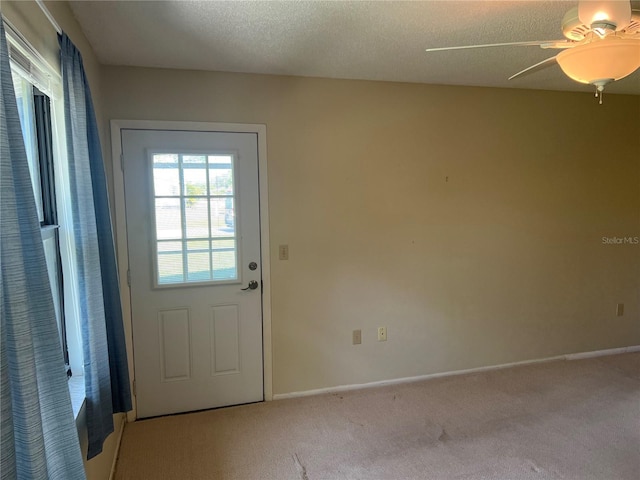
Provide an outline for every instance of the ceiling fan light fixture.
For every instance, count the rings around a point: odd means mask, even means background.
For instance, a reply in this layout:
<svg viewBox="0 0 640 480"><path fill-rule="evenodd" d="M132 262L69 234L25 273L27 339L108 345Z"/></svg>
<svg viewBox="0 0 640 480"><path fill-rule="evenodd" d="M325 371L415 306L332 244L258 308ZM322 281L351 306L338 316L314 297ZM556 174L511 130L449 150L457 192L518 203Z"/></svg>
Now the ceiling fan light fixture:
<svg viewBox="0 0 640 480"><path fill-rule="evenodd" d="M578 12L580 21L585 25L590 26L592 30L603 32L621 30L628 25L631 19L631 5L629 1L611 0L581 0L579 3Z"/></svg>
<svg viewBox="0 0 640 480"><path fill-rule="evenodd" d="M636 40L623 38L611 35L605 38L564 50L557 55L556 60L565 74L577 82L599 86L603 86L607 83L624 78L640 67L640 41Z"/></svg>

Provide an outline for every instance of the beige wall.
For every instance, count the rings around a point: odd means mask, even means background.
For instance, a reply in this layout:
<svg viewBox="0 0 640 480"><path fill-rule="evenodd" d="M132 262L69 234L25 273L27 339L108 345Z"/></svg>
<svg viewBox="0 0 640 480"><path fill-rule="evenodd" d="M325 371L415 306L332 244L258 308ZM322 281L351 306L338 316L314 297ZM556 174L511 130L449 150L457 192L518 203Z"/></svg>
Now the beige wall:
<svg viewBox="0 0 640 480"><path fill-rule="evenodd" d="M608 95L601 107L590 94L508 90L116 67L103 67L105 119L133 119L263 123L267 125L271 251L274 394L403 377L639 344L640 245L603 246L601 236L640 236L640 97ZM290 245L290 261L278 261L278 244ZM388 342L376 342L376 327L388 326ZM351 330L362 329L363 345L351 346ZM614 316L618 302L626 304L623 318Z"/></svg>
<svg viewBox="0 0 640 480"><path fill-rule="evenodd" d="M36 3L32 1L11 2L4 0L0 4L2 15L13 25L56 71L60 72L59 63L59 47L56 32ZM102 134L103 151L106 144L102 110L102 97L100 85L101 75L101 68L89 44L76 21L66 2L46 2L47 7L60 25L81 52L85 69L90 86L100 130ZM77 420L81 446L85 460L85 467L88 480L108 480L116 450L117 434L112 434L106 441L103 448L103 453L87 462L86 457L87 449L86 422L82 414ZM115 430L119 432L125 415L114 415Z"/></svg>

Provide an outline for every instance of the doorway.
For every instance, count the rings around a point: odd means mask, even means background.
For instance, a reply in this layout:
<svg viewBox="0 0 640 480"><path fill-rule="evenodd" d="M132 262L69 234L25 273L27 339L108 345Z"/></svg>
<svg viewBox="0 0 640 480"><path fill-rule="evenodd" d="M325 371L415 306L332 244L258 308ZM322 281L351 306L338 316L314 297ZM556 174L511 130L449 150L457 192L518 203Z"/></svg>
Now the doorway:
<svg viewBox="0 0 640 480"><path fill-rule="evenodd" d="M116 204L119 253L125 241L128 295L123 295L123 307L129 308L135 384L136 418L141 418L260 401L271 398L271 376L268 225L266 215L266 158L260 158L263 128L206 128L209 124L198 124L199 130L191 128L194 124L184 125L182 129L170 128L166 125L130 125L131 121L120 121L113 133L118 131L121 157L121 185L115 177L116 192L122 186L121 208Z"/></svg>

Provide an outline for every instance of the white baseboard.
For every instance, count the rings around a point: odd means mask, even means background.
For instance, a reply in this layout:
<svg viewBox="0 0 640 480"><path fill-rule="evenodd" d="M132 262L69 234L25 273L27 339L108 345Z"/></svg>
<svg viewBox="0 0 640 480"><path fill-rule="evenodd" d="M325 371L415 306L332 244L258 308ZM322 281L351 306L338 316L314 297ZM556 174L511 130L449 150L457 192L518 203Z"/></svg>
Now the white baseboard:
<svg viewBox="0 0 640 480"><path fill-rule="evenodd" d="M519 366L535 364L563 360L567 361L634 352L640 352L640 345L587 352L561 355L539 359L535 359L468 369L436 373L417 376L378 381L360 384L353 384L302 391L279 394L273 394L273 400L277 400L340 392L414 382L438 378L483 372Z"/></svg>
<svg viewBox="0 0 640 480"><path fill-rule="evenodd" d="M110 473L109 480L113 480L115 474L117 462L121 445L121 442L125 424L127 419L126 415L122 415L118 431L116 442L115 450Z"/></svg>
<svg viewBox="0 0 640 480"><path fill-rule="evenodd" d="M620 354L627 353L636 352L640 351L640 345L632 346L589 352L569 354L565 355L566 360L574 360L604 356Z"/></svg>

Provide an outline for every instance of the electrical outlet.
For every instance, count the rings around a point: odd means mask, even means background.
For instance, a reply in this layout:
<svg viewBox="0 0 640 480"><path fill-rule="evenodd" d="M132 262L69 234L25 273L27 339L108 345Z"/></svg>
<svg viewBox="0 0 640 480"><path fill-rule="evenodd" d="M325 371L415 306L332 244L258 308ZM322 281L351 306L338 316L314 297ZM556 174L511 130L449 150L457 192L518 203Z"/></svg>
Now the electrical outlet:
<svg viewBox="0 0 640 480"><path fill-rule="evenodd" d="M289 258L289 249L288 245L280 245L279 248L279 259L282 260L288 260Z"/></svg>
<svg viewBox="0 0 640 480"><path fill-rule="evenodd" d="M387 339L387 332L386 327L378 327L378 341L386 341Z"/></svg>
<svg viewBox="0 0 640 480"><path fill-rule="evenodd" d="M354 345L358 345L362 343L361 329L360 331L360 329L356 330L353 330L352 335L352 344Z"/></svg>
<svg viewBox="0 0 640 480"><path fill-rule="evenodd" d="M619 316L623 316L624 314L624 304L622 303L618 303L616 309L616 315Z"/></svg>

